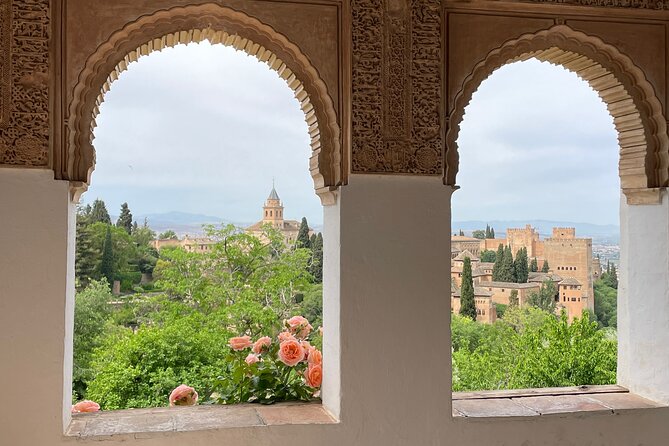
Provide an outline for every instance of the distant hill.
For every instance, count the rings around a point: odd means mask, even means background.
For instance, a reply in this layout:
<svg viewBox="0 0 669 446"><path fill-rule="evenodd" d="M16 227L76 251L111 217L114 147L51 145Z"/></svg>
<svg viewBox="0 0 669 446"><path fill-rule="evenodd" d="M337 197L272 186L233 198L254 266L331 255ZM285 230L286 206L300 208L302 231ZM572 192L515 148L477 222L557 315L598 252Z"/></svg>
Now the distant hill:
<svg viewBox="0 0 669 446"><path fill-rule="evenodd" d="M601 225L589 223L560 221L540 220L524 220L520 221L492 220L490 221L454 221L452 224L452 232L456 233L461 230L470 235L473 230L480 229L485 229L487 224L495 229L496 237L505 236L506 228L523 228L527 223L537 229L542 237L550 237L553 227L575 227L577 236L593 238L593 241L603 243L607 242L618 243L619 239L620 229L618 225Z"/></svg>

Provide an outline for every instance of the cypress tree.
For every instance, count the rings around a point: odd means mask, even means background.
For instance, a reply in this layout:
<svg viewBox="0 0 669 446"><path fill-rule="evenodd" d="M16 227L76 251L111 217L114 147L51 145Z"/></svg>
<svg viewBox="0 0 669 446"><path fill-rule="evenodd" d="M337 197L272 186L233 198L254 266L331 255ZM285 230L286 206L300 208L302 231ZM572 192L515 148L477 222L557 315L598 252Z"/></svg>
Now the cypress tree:
<svg viewBox="0 0 669 446"><path fill-rule="evenodd" d="M615 264L611 264L610 271L608 274L608 279L607 281L609 285L613 288L617 289L618 287L618 279Z"/></svg>
<svg viewBox="0 0 669 446"><path fill-rule="evenodd" d="M91 208L89 204L86 208L80 208L77 213L76 228L75 274L77 281L77 288L82 289L86 287L92 278L99 278L96 274L96 265L99 258L99 252L93 248L92 235L89 228Z"/></svg>
<svg viewBox="0 0 669 446"><path fill-rule="evenodd" d="M504 246L500 243L496 253L495 262L493 266L493 270L492 277L493 281L500 281L500 275L502 271L502 267L504 256Z"/></svg>
<svg viewBox="0 0 669 446"><path fill-rule="evenodd" d="M463 236L465 235L463 231L463 230L460 229L459 232L459 236Z"/></svg>
<svg viewBox="0 0 669 446"><path fill-rule="evenodd" d="M495 233L494 228L491 227L491 237L489 238L494 239L495 237Z"/></svg>
<svg viewBox="0 0 669 446"><path fill-rule="evenodd" d="M502 269L500 275L500 281L505 282L515 282L515 278L514 263L513 257L510 246L507 245L504 249L502 264Z"/></svg>
<svg viewBox="0 0 669 446"><path fill-rule="evenodd" d="M312 275L315 283L322 283L323 271L323 238L321 232L317 235L312 236L311 248L312 250L312 264L310 268L310 272Z"/></svg>
<svg viewBox="0 0 669 446"><path fill-rule="evenodd" d="M489 224L487 224L486 227L485 233L485 237L486 239L490 239L491 237L491 233Z"/></svg>
<svg viewBox="0 0 669 446"><path fill-rule="evenodd" d="M460 315L470 318L475 321L477 316L475 302L471 262L470 257L465 257L464 261L462 277L462 283L460 295L461 300Z"/></svg>
<svg viewBox="0 0 669 446"><path fill-rule="evenodd" d="M512 307L517 307L519 303L518 294L518 290L514 289L512 289L510 294L509 301L509 306Z"/></svg>
<svg viewBox="0 0 669 446"><path fill-rule="evenodd" d="M296 247L301 248L311 248L309 233L309 228L306 217L303 217L300 226L296 240Z"/></svg>
<svg viewBox="0 0 669 446"><path fill-rule="evenodd" d="M100 267L101 276L107 279L107 280L111 288L113 285L114 277L113 252L111 231L110 227L107 227L103 248L102 257Z"/></svg>
<svg viewBox="0 0 669 446"><path fill-rule="evenodd" d="M517 283L527 283L528 277L529 276L528 265L527 248L522 248L518 250L514 264L515 279Z"/></svg>
<svg viewBox="0 0 669 446"><path fill-rule="evenodd" d="M93 203L90 213L90 224L101 222L107 224L111 224L111 219L106 207L105 202L97 198Z"/></svg>
<svg viewBox="0 0 669 446"><path fill-rule="evenodd" d="M548 273L550 268L547 260L544 260L543 266L542 268L542 272L544 273Z"/></svg>
<svg viewBox="0 0 669 446"><path fill-rule="evenodd" d="M530 272L538 272L538 264L537 259L538 258L534 257L531 262L530 265Z"/></svg>
<svg viewBox="0 0 669 446"><path fill-rule="evenodd" d="M128 234L132 234L133 222L133 218L131 213L127 201L121 205L120 215L115 226L125 229Z"/></svg>

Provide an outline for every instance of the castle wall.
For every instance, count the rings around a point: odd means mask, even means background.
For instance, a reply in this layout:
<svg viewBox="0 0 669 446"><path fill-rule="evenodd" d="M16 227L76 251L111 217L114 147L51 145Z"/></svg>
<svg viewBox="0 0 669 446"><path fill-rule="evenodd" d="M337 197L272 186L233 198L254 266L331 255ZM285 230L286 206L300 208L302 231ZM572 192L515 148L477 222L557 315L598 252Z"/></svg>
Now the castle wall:
<svg viewBox="0 0 669 446"><path fill-rule="evenodd" d="M592 240L584 238L574 238L573 233L567 232L565 238L549 238L544 241L545 257L549 264L550 270L561 276L564 279L571 277L579 281L582 285L582 295L586 297L593 297L592 260ZM588 299L588 309L594 310L594 299ZM556 233L559 235L563 233Z"/></svg>

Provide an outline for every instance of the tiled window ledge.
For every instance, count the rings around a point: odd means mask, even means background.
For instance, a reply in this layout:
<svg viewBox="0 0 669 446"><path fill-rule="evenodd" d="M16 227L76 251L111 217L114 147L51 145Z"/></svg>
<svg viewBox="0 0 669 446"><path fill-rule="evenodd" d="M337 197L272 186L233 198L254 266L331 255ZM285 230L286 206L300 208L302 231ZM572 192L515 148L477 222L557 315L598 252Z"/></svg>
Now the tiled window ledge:
<svg viewBox="0 0 669 446"><path fill-rule="evenodd" d="M626 388L615 386L587 386L499 391L461 392L453 393L453 417L457 419L470 418L529 417L548 415L589 412L587 413L613 414L628 410L666 407L657 403L630 393Z"/></svg>
<svg viewBox="0 0 669 446"><path fill-rule="evenodd" d="M244 404L226 406L218 405L205 405L190 407L174 407L104 411L94 413L74 414L65 435L76 437L94 437L159 432L179 432L231 428L256 427L291 424L333 424L337 422L323 407L320 403L281 403L272 405Z"/></svg>

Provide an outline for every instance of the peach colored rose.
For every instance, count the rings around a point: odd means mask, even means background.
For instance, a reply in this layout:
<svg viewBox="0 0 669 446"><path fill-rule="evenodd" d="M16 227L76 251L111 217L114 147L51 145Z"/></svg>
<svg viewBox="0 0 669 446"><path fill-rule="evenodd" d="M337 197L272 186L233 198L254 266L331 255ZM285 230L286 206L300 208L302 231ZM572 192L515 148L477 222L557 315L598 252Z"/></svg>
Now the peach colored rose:
<svg viewBox="0 0 669 446"><path fill-rule="evenodd" d="M288 339L288 340L281 342L279 347L278 356L281 361L288 366L294 366L303 360L305 354L303 348L297 340L293 339Z"/></svg>
<svg viewBox="0 0 669 446"><path fill-rule="evenodd" d="M305 377L306 383L309 387L316 388L320 388L322 381L322 366L319 364L311 364L305 372Z"/></svg>
<svg viewBox="0 0 669 446"><path fill-rule="evenodd" d="M169 406L191 406L196 404L198 399L198 394L195 389L184 384L182 384L176 388L172 391L169 397Z"/></svg>
<svg viewBox="0 0 669 446"><path fill-rule="evenodd" d="M317 349L313 347L312 348L308 357L308 363L311 365L322 365L322 352Z"/></svg>
<svg viewBox="0 0 669 446"><path fill-rule="evenodd" d="M234 337L229 339L229 344L234 351L239 351L252 346L253 344L251 340L250 336L243 336L239 337Z"/></svg>
<svg viewBox="0 0 669 446"><path fill-rule="evenodd" d="M307 319L301 316L294 316L286 321L286 326L292 334L299 338L306 338L312 330L313 328L309 323Z"/></svg>
<svg viewBox="0 0 669 446"><path fill-rule="evenodd" d="M294 335L292 333L288 332L280 332L278 336L279 341L282 342L288 340L294 340L296 339Z"/></svg>
<svg viewBox="0 0 669 446"><path fill-rule="evenodd" d="M304 361L308 360L309 355L312 350L314 349L308 341L303 341L305 340L301 341L300 340L300 344L303 348L305 352Z"/></svg>
<svg viewBox="0 0 669 446"><path fill-rule="evenodd" d="M73 413L83 413L96 412L100 410L99 404L93 401L88 400L84 400L79 402L72 406L71 411Z"/></svg>
<svg viewBox="0 0 669 446"><path fill-rule="evenodd" d="M250 365L258 362L259 361L259 357L255 354L251 353L246 357L245 362Z"/></svg>
<svg viewBox="0 0 669 446"><path fill-rule="evenodd" d="M255 342L252 348L252 351L257 354L261 354L263 350L268 348L271 344L271 338L267 336L263 337L262 337Z"/></svg>

